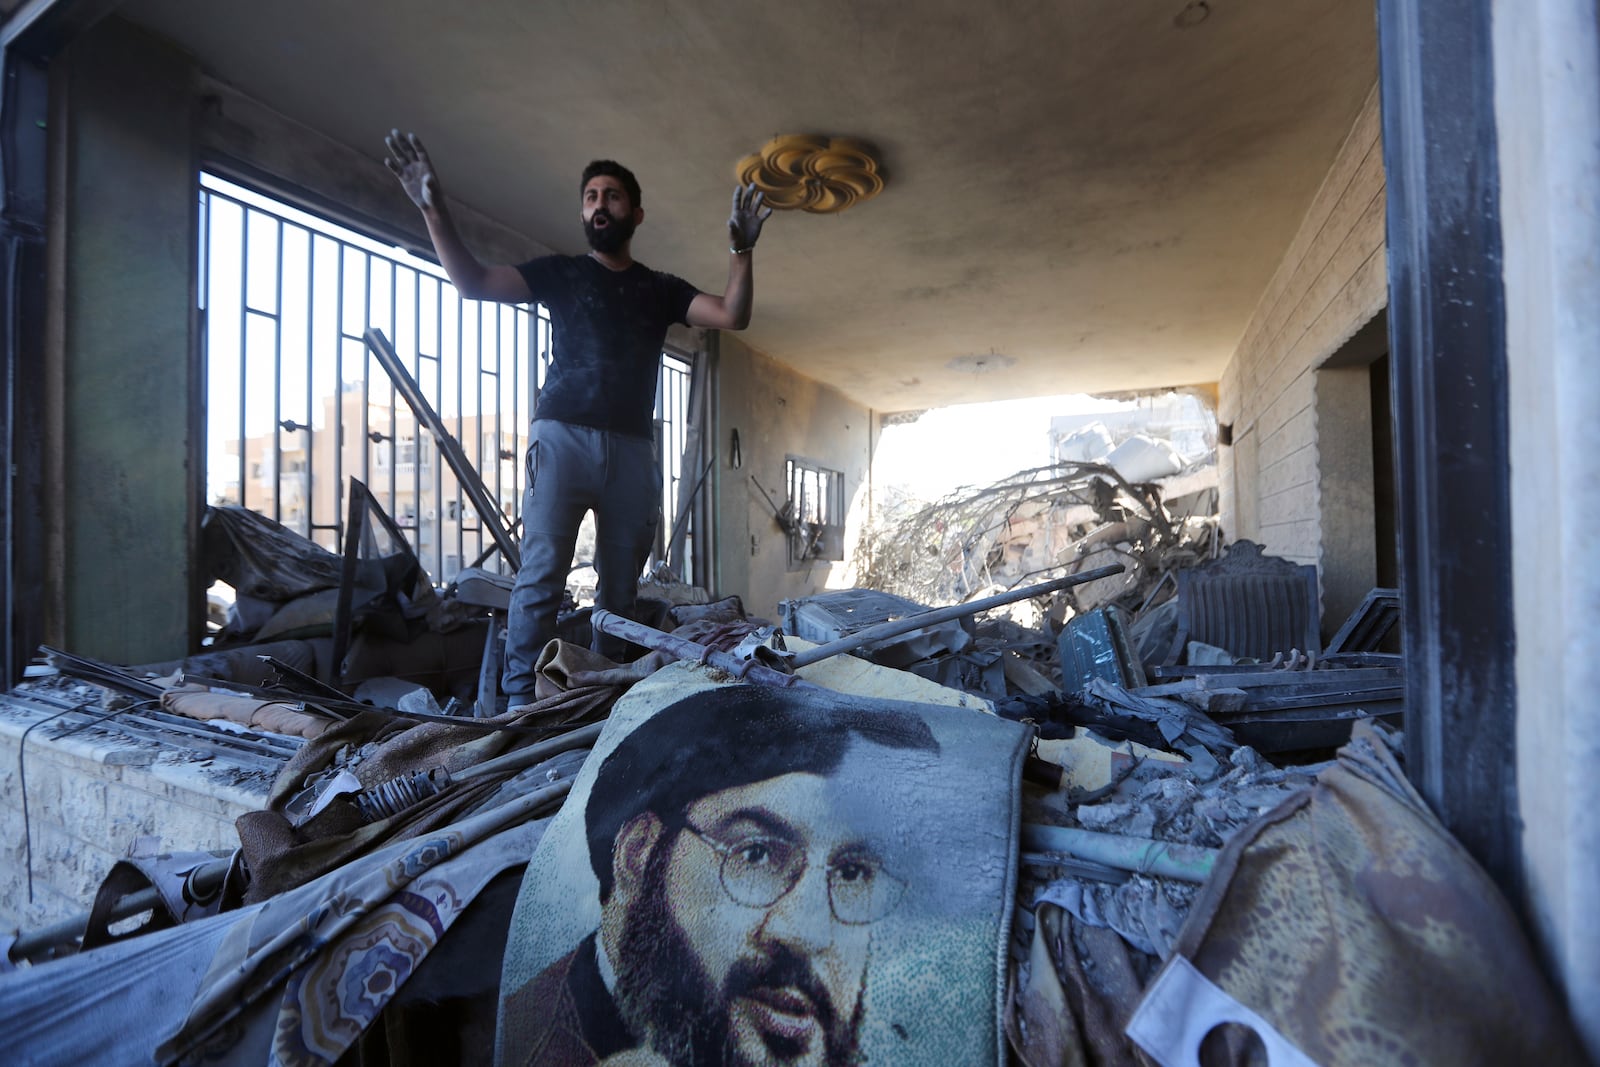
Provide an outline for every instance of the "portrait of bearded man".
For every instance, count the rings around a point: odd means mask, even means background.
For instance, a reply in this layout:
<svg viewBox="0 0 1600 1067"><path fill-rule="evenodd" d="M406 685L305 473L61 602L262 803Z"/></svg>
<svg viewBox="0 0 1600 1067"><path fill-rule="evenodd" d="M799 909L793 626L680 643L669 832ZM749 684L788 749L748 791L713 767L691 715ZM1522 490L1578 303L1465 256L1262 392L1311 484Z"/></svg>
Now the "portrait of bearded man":
<svg viewBox="0 0 1600 1067"><path fill-rule="evenodd" d="M502 1062L549 1064L797 1065L858 1063L874 925L895 911L907 888L907 867L882 829L891 791L866 792L887 759L912 757L930 763L941 749L927 723L915 714L739 685L697 694L649 719L619 744L600 765L584 814L589 860L601 890L599 928L502 1002Z"/></svg>

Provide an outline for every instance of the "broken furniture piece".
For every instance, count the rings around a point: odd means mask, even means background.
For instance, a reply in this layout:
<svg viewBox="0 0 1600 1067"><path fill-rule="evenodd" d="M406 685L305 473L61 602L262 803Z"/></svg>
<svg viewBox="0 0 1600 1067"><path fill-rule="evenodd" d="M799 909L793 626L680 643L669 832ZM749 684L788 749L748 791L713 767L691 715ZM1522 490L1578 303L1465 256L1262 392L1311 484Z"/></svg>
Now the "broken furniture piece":
<svg viewBox="0 0 1600 1067"><path fill-rule="evenodd" d="M832 591L780 602L780 616L786 633L819 645L827 645L886 622L920 615L930 610L927 606L893 594L865 588ZM958 620L915 628L910 632L859 645L859 654L881 665L900 668L934 656L961 651L971 644L972 636Z"/></svg>
<svg viewBox="0 0 1600 1067"><path fill-rule="evenodd" d="M1136 690L1138 696L1176 699L1204 711L1240 741L1268 754L1336 748L1348 741L1356 721L1380 718L1395 726L1401 726L1404 702L1403 670L1399 665L1320 669L1270 669L1263 665L1238 665Z"/></svg>
<svg viewBox="0 0 1600 1067"><path fill-rule="evenodd" d="M1221 558L1202 565L1177 571L1177 633L1164 662L1168 666L1179 663L1191 641L1223 648L1236 659L1271 660L1276 653L1320 648L1317 568L1262 554L1263 546L1247 539L1230 544Z"/></svg>
<svg viewBox="0 0 1600 1067"><path fill-rule="evenodd" d="M1324 656L1372 653L1378 652L1384 640L1398 623L1400 615L1400 596L1398 588L1373 588L1342 625L1324 649Z"/></svg>
<svg viewBox="0 0 1600 1067"><path fill-rule="evenodd" d="M1397 728L1404 724L1404 664L1401 656L1375 651L1399 619L1399 596L1397 590L1377 588L1371 591L1320 654L1316 644L1279 648L1261 662L1153 666L1150 672L1156 684L1135 691L1145 696L1174 697L1203 710L1235 732L1240 741L1268 754L1332 749L1347 742L1356 721L1378 718ZM1259 611L1266 599L1235 583L1216 603L1232 602L1235 612ZM1299 584L1281 566L1277 570L1291 587ZM1179 572L1179 590L1193 586ZM1185 636L1181 624L1175 654ZM1287 564L1296 571L1313 571Z"/></svg>
<svg viewBox="0 0 1600 1067"><path fill-rule="evenodd" d="M1070 619L1058 639L1063 692L1078 693L1096 677L1127 689L1142 687L1147 683L1143 666L1133 649L1128 634L1129 624L1125 612L1114 604Z"/></svg>
<svg viewBox="0 0 1600 1067"><path fill-rule="evenodd" d="M793 665L798 667L847 652L851 652L903 636L944 632L931 629L997 607L1088 583L1123 572L1125 568L1119 563L1033 585L1018 587L999 594L945 607L924 610L901 617L892 617L853 627L853 631L794 656ZM877 658L880 652L868 657L887 666L898 666ZM869 590L850 590L845 592L857 594L874 592ZM796 632L795 636L805 638L804 634Z"/></svg>

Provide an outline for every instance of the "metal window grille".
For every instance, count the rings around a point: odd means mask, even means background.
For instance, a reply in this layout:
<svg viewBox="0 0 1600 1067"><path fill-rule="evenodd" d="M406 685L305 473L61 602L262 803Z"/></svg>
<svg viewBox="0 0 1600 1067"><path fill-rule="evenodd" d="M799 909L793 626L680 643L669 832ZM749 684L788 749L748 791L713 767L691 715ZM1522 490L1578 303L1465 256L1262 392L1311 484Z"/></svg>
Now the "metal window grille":
<svg viewBox="0 0 1600 1067"><path fill-rule="evenodd" d="M842 472L829 469L807 460L791 456L786 461L787 505L789 524L789 561L791 566L799 566L814 560L843 560L844 496L844 478Z"/></svg>
<svg viewBox="0 0 1600 1067"><path fill-rule="evenodd" d="M437 265L211 174L200 175L200 295L207 380L207 496L209 504L246 506L335 551L343 538L346 477L360 478L402 530L435 582L448 582L466 565L506 567L437 448L363 344L369 326L383 330L476 468L508 524L520 514L529 418L551 359L553 333L547 309L464 300ZM673 515L680 481L691 362L665 353L656 404L663 445L663 512Z"/></svg>
<svg viewBox="0 0 1600 1067"><path fill-rule="evenodd" d="M663 480L662 495L663 505L655 555L662 557L673 532L672 527L683 494L694 491L700 471L684 469L684 455L688 442L689 411L693 364L690 358L664 351L656 401L656 418ZM681 581L697 583L694 525L691 517L686 517L687 528L680 566L675 566ZM691 459L691 468L697 464Z"/></svg>

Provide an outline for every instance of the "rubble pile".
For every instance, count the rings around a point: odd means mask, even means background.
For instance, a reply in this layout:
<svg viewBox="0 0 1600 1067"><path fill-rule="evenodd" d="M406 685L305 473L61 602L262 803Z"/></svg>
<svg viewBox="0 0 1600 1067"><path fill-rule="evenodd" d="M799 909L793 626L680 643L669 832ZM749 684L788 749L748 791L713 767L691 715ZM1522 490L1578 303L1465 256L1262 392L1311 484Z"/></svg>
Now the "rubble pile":
<svg viewBox="0 0 1600 1067"><path fill-rule="evenodd" d="M1061 826L1202 850L1207 870L1212 856L1241 829L1281 803L1288 795L1307 788L1328 764L1278 768L1248 746L1231 748L1221 765L1148 761L1131 764L1127 775L1093 797L1074 800L1073 790L1025 790L1023 821L1040 826ZM1042 850L1025 854L1018 894L1018 914L1013 951L1020 966L1033 931L1033 913L1039 903L1053 903L1065 909L1083 924L1115 930L1141 958L1135 962L1148 975L1171 953L1171 946L1193 902L1197 881L1137 871L1111 869L1085 874L1063 854ZM1038 844L1049 844L1049 834L1036 833ZM1207 778L1205 771L1216 766L1221 772Z"/></svg>
<svg viewBox="0 0 1600 1067"><path fill-rule="evenodd" d="M564 804L620 699L666 687L664 666L678 660L704 683L821 691L1007 718L1023 773L992 785L1021 793L1004 1030L1021 1062L1130 1062L1138 1010L1197 949L1258 835L1304 808L1330 778L1358 769L1405 802L1392 767L1403 722L1401 658L1386 645L1398 614L1396 594L1377 589L1325 645L1318 638L1315 572L1240 541L1223 549L1201 493L1175 510L1157 484L1129 482L1107 463L1069 463L1025 472L987 489L920 510L870 548L864 574L881 584L783 601L777 622L748 617L739 598L684 584L663 567L641 582L641 621L574 606L540 659L538 701L509 710L497 693L498 641L509 583L497 573L468 567L448 589L435 590L371 498L365 547L336 557L263 520L216 511L208 519L214 566L241 594L215 649L184 660L126 668L47 649L59 678L30 683L36 693L93 705L94 729L135 731L156 742L187 714L231 732L278 768L265 806L236 820L241 846L232 856L181 856L140 869L205 893L205 915L292 899L313 925L326 915L317 887L357 878L375 914L396 906L371 870L387 864L388 877L419 877L415 857L498 840L495 870L519 880L530 848ZM766 870L714 845L723 890L743 907L768 906L789 891ZM107 879L94 929L153 908L167 926L198 916ZM15 938L7 952L14 965L72 956L91 942L69 926ZM295 963L251 956L263 973L322 967L318 953L352 951L301 938ZM645 654L618 664L586 648L598 633L628 640ZM1044 566L1011 549L1025 524L1053 548ZM874 916L872 902L830 882L829 907ZM183 1031L197 1042L220 1023L195 1009ZM470 901L490 875L480 872L448 889ZM381 1018L392 991L360 1010L359 1027ZM433 942L406 948L424 965ZM416 989L440 981L421 968Z"/></svg>
<svg viewBox="0 0 1600 1067"><path fill-rule="evenodd" d="M1117 562L1127 567L1123 575L1062 593L1041 604L1025 624L1047 618L1059 625L1067 616L1114 604L1133 611L1151 598L1169 572L1213 558L1219 548L1215 509L1215 472L1209 461L1189 466L1176 478L1134 483L1106 462L1064 462L1020 471L986 487L960 489L930 504L906 507L874 521L863 533L856 552L858 584L929 603L957 603L999 588L1010 588Z"/></svg>

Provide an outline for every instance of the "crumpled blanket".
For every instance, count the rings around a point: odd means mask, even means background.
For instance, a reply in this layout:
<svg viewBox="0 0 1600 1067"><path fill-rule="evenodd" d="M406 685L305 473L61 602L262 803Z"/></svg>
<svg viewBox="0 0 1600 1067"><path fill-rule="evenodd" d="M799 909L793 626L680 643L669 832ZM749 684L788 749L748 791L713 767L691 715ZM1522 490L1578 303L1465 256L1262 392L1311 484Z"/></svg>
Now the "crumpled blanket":
<svg viewBox="0 0 1600 1067"><path fill-rule="evenodd" d="M5 1035L5 1062L113 1065L199 1059L202 1047L217 1062L247 1064L332 1062L353 1034L386 1007L492 877L524 864L548 821L506 824L520 814L509 807L488 812L424 841L397 841L275 899L0 976L0 1033Z"/></svg>
<svg viewBox="0 0 1600 1067"><path fill-rule="evenodd" d="M1025 1067L1141 1067L1149 1062L1121 1032L1144 988L1128 947L1114 930L1085 924L1057 904L1040 903L1024 977L1013 972L1005 1030L1016 1058Z"/></svg>
<svg viewBox="0 0 1600 1067"><path fill-rule="evenodd" d="M341 869L316 882L317 894L299 894L269 903L232 929L220 947L179 1031L155 1050L158 1063L219 1059L292 1065L332 1064L356 1041L479 892L497 874L528 859L546 824L524 822L536 808L532 794L418 839L398 842L383 851L383 860ZM236 1054L242 1049L270 1050L270 1056Z"/></svg>
<svg viewBox="0 0 1600 1067"><path fill-rule="evenodd" d="M552 640L543 649L536 663L535 696L542 700L570 690L591 686L613 686L628 687L642 680L674 659L668 653L653 651L630 663L619 664L600 654L582 646L559 640Z"/></svg>
<svg viewBox="0 0 1600 1067"><path fill-rule="evenodd" d="M506 777L490 775L456 783L387 818L367 823L348 796L335 799L316 815L296 825L285 809L313 776L323 774L358 752L361 759L345 764L366 789L400 777L439 768L455 774L497 756L605 717L624 688L621 684L579 685L569 689L553 681L548 695L533 704L491 719L469 720L463 725L405 720L377 710L354 717L309 741L289 762L273 784L265 810L245 814L235 821L252 880L245 901L260 901L313 879L390 840L421 836L465 816L495 792ZM482 724L516 725L518 730L485 731Z"/></svg>
<svg viewBox="0 0 1600 1067"><path fill-rule="evenodd" d="M1182 958L1238 1003L1254 1011L1320 1067L1353 1067L1375 1063L1490 1065L1513 1063L1583 1064L1569 1019L1541 971L1518 920L1494 883L1440 822L1406 778L1377 728L1361 720L1334 766L1320 775L1313 790L1294 795L1232 839L1197 898L1167 968Z"/></svg>
<svg viewBox="0 0 1600 1067"><path fill-rule="evenodd" d="M1360 721L1334 764L1229 839L1209 880L1201 887L1159 973L1146 976L1123 940L1073 914L1066 899L1038 904L1030 956L1015 969L1007 1031L1018 1059L1028 1067L1196 1063L1189 1041L1232 1016L1252 1015L1320 1067L1397 1063L1488 1065L1507 1063L1584 1064L1566 1012L1539 969L1525 935L1499 890L1411 787L1377 727ZM1253 1064L1248 1041L1207 1043L1208 1064ZM1168 993L1192 994L1201 981L1219 991L1210 1001L1167 1000Z"/></svg>

